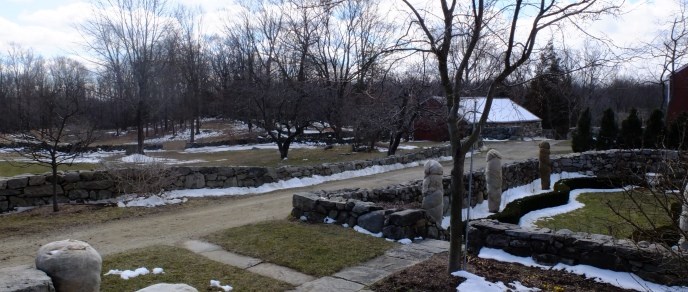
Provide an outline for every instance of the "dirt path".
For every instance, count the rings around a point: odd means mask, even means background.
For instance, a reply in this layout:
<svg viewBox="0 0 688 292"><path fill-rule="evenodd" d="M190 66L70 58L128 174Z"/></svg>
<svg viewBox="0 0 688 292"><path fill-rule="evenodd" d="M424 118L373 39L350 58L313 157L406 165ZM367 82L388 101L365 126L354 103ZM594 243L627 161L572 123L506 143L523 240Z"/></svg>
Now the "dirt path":
<svg viewBox="0 0 688 292"><path fill-rule="evenodd" d="M103 256L131 249L162 244L180 244L185 240L198 238L213 232L229 228L272 219L283 219L290 213L292 194L299 192L325 189L330 190L355 187L372 188L401 183L422 178L422 167L415 167L382 174L326 183L314 186L277 191L257 196L242 198L225 203L151 215L141 218L131 218L92 225L75 230L42 233L20 238L0 239L0 268L8 267L33 263L36 251L41 245L52 241L70 238L90 242ZM496 148L502 153L504 162L518 161L537 156L537 142L507 142L505 143L488 143L488 147ZM474 160L474 169L484 167L484 153L479 153ZM450 171L450 162L444 162L446 174ZM570 147L561 145L562 150ZM560 141L552 141L553 145ZM558 149L555 144L553 150Z"/></svg>

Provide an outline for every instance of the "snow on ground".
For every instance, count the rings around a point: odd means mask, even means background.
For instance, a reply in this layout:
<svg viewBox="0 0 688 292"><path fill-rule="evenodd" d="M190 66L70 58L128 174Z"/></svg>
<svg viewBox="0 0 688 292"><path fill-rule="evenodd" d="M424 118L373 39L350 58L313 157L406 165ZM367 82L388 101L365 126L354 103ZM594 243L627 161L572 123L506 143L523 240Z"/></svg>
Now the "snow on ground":
<svg viewBox="0 0 688 292"><path fill-rule="evenodd" d="M95 152L91 152L83 153L74 159L73 163L84 163L95 164L100 163L106 158L112 157L112 156L125 154L125 151L97 151Z"/></svg>
<svg viewBox="0 0 688 292"><path fill-rule="evenodd" d="M122 279L126 280L140 276L145 275L147 275L151 273L150 269L149 271L146 267L142 267L134 270L124 270L124 271L116 269L110 270L105 274L104 273L105 276L110 275L119 275ZM153 274L155 275L160 274L164 274L164 272L163 268L157 267L152 270L152 275Z"/></svg>
<svg viewBox="0 0 688 292"><path fill-rule="evenodd" d="M37 207L33 206L30 206L32 207L15 207L13 211L5 212L0 214L0 217L3 216L20 213L23 212L31 210Z"/></svg>
<svg viewBox="0 0 688 292"><path fill-rule="evenodd" d="M532 211L522 216L519 222L519 226L530 228L536 228L535 222L541 219L545 219L553 217L557 215L570 212L585 206L585 205L577 200L578 196L583 193L588 193L592 192L597 193L608 193L625 191L623 188L618 188L614 189L580 189L572 190L569 195L569 200L567 204L559 206Z"/></svg>
<svg viewBox="0 0 688 292"><path fill-rule="evenodd" d="M531 267L535 267L543 269L549 269L560 270L575 274L582 275L586 277L592 278L596 281L602 283L607 283L625 289L631 289L639 291L688 291L688 287L674 286L667 286L646 281L632 273L611 271L586 265L577 265L571 266L560 263L554 266L546 266L535 263L532 258L515 256L499 249L485 248L485 247L480 250L478 257L486 259L493 259L501 262L516 263ZM465 290L468 291L484 291L482 290Z"/></svg>
<svg viewBox="0 0 688 292"><path fill-rule="evenodd" d="M162 137L148 139L144 140L144 143L149 144L159 144L170 141L189 140L191 135L190 128L182 132L178 132L176 135L169 134ZM222 131L205 130L201 130L201 133L195 135L195 139L199 139L213 137L217 137L223 135ZM137 142L125 143L128 145L133 145Z"/></svg>
<svg viewBox="0 0 688 292"><path fill-rule="evenodd" d="M153 163L159 163L169 165L175 165L197 163L203 163L208 161L198 159L194 160L180 160L168 158L153 157L139 154L133 154L131 155L122 157L120 160L123 162L128 163L144 164Z"/></svg>
<svg viewBox="0 0 688 292"><path fill-rule="evenodd" d="M237 151L257 149L279 149L275 143L265 143L263 144L250 144L244 145L222 146L213 146L194 148L190 148L180 152L182 153L213 153L218 152ZM324 145L323 144L311 143L293 143L290 145L290 149L316 149Z"/></svg>
<svg viewBox="0 0 688 292"><path fill-rule="evenodd" d="M357 225L353 227L354 230L360 233L373 236L375 237L382 238L382 232L374 233L371 232Z"/></svg>
<svg viewBox="0 0 688 292"><path fill-rule="evenodd" d="M210 286L213 287L219 288L226 292L228 291L232 291L233 289L233 287L229 285L221 285L221 282L217 280L210 280Z"/></svg>
<svg viewBox="0 0 688 292"><path fill-rule="evenodd" d="M500 211L504 210L507 204L521 198L527 197L546 192L552 190L541 190L541 179L537 179L528 184L512 188L511 188L503 192L500 207ZM462 211L462 220L465 221L470 215L470 219L476 219L485 218L493 214L488 211L488 201L484 200L482 203L470 208L464 208ZM550 175L551 187L558 181L562 179L580 177L585 177L586 175L579 173L561 172L563 173L555 173ZM442 222L442 228L447 229L450 225L450 216L444 216Z"/></svg>
<svg viewBox="0 0 688 292"><path fill-rule="evenodd" d="M0 148L0 154L15 153L20 152L24 149L22 148Z"/></svg>
<svg viewBox="0 0 688 292"><path fill-rule="evenodd" d="M457 291L469 291L492 292L499 292L508 291L519 292L538 291L542 291L537 288L531 288L523 286L520 282L516 281L508 284L508 286L500 281L495 283L487 281L484 277L481 277L463 270L452 273L453 276L457 276L467 279L463 282L457 287Z"/></svg>
<svg viewBox="0 0 688 292"><path fill-rule="evenodd" d="M419 148L418 146L408 145L398 145L397 150L414 150ZM387 152L388 150L388 148L384 147L378 147L378 151L381 152Z"/></svg>
<svg viewBox="0 0 688 292"><path fill-rule="evenodd" d="M169 198L163 197L159 195L145 196L134 195L126 195L119 198L117 203L118 207L155 207L159 206L175 204L184 203L189 200L186 198Z"/></svg>

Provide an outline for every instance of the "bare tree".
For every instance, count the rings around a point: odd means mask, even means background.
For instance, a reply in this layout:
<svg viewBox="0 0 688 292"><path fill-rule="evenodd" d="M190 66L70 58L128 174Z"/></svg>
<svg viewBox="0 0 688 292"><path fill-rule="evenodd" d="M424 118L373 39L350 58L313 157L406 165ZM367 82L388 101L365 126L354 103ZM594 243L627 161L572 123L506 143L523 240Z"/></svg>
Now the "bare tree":
<svg viewBox="0 0 688 292"><path fill-rule="evenodd" d="M144 127L148 114L154 74L160 63L159 44L169 30L168 13L165 0L95 0L92 18L81 28L82 33L87 39L87 46L98 55L102 64L119 69L126 67L131 77L128 81L120 76L118 82L131 82L133 90L130 97L135 113L135 121L137 129L137 152L142 154L144 141Z"/></svg>
<svg viewBox="0 0 688 292"><path fill-rule="evenodd" d="M201 11L200 8L193 10L180 6L175 14L179 27L181 69L185 82L186 107L190 109L191 133L189 143L195 143L195 134L200 134L200 118L201 94L202 88L207 82L207 78L206 45L203 34L202 19L199 15Z"/></svg>
<svg viewBox="0 0 688 292"><path fill-rule="evenodd" d="M92 129L84 117L87 96L88 78L88 71L83 65L73 60L62 58L57 58L50 65L50 93L44 101L46 110L43 114L44 122L40 128L20 131L12 137L10 142L19 141L24 147L16 149L18 154L29 159L38 164L50 167L52 172L52 189L53 211L59 212L57 198L58 168L63 165L71 165L76 157L78 157L93 140Z"/></svg>
<svg viewBox="0 0 688 292"><path fill-rule="evenodd" d="M422 43L422 48L416 48L433 54L437 58L438 69L448 108L447 122L451 144L453 160L453 169L451 173L451 213L450 260L448 269L451 273L461 268L461 259L462 254L461 241L464 227L461 218L465 191L463 178L465 155L479 138L481 131L487 120L487 114L482 115L472 132L467 137L462 137L458 124L462 117L458 115L461 97L469 81L465 77L472 57L479 53L480 43L496 39L499 40L499 65L490 76L486 99L483 113L489 112L496 92L513 72L527 61L538 44L537 37L542 30L574 18L594 17L600 14L614 11L619 6L601 1L590 0L568 1L525 1L519 0L512 2L474 0L465 4L456 1L440 0L440 16L437 22L431 18L430 13L419 9L407 0L403 0L412 13L412 26L418 28L422 38L409 42L413 44ZM450 57L452 52L461 54L453 63ZM492 32L501 31L505 28L506 34L493 34Z"/></svg>

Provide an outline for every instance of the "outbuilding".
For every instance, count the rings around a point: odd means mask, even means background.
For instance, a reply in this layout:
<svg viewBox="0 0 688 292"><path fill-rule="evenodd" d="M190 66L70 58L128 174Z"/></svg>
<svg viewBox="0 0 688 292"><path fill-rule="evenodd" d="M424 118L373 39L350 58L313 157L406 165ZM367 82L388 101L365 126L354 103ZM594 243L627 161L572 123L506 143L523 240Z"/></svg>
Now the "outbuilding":
<svg viewBox="0 0 688 292"><path fill-rule="evenodd" d="M487 121L481 135L482 139L494 139L498 140L517 139L542 136L542 132L541 119L508 98L500 97L495 97L492 102L492 106L487 118ZM444 116L441 118L434 117L431 119L424 117L419 118L417 122L414 137L418 140L445 141L448 140L448 130L445 123L446 119L446 110L445 99L442 97L436 97L431 99L425 104L425 109L436 113L443 112ZM467 132L471 129L473 124L478 122L483 113L486 97L462 97L460 102L459 115L462 119L462 126Z"/></svg>

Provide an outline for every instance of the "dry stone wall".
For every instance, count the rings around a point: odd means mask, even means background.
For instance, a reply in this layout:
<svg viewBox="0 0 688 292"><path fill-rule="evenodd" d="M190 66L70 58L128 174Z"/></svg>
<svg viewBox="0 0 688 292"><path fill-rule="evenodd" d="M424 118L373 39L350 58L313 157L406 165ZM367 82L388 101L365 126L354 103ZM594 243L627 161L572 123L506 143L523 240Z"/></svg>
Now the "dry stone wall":
<svg viewBox="0 0 688 292"><path fill-rule="evenodd" d="M312 222L322 222L328 217L340 224L374 226L387 227L389 215L400 211L400 208L384 209L382 202L395 202L399 205L419 205L422 201L422 179L403 184L371 189L348 189L294 194L292 216ZM688 160L674 151L648 150L611 150L607 151L596 151L559 156L552 159L552 168L554 173L569 172L581 172L593 175L609 175L626 169L642 174L646 172L655 172L666 166L665 161ZM502 165L502 191L527 184L539 178L539 167L537 158L524 161ZM479 169L470 174L464 174L464 190L468 190L468 185L472 175L473 190L472 206L486 196L486 182L483 170ZM450 176L443 178L445 215L448 211L450 194ZM428 237L438 239L445 235L435 226L426 225L425 229ZM433 220L427 220L423 217L415 226L426 224ZM412 237L417 231L407 231L404 237ZM357 205L369 207L353 209ZM375 215L368 216L368 212L376 212ZM464 201L464 206L468 205L467 197ZM352 208L345 208L341 206L349 206ZM423 177L420 171L418 176Z"/></svg>
<svg viewBox="0 0 688 292"><path fill-rule="evenodd" d="M468 244L467 249L469 253L476 254L484 247L502 249L511 254L527 257L531 257L540 264L550 266L560 263L571 265L583 264L616 271L634 273L644 279L649 281L671 285L684 285L688 284L687 274L678 274L686 269L679 269L680 261L679 256L659 245L645 242L636 243L625 239L615 240L611 236L578 232L562 229L555 232L547 228L537 229L525 229L517 225L502 223L497 221L484 219L470 222L468 230Z"/></svg>
<svg viewBox="0 0 688 292"><path fill-rule="evenodd" d="M448 146L425 149L408 154L363 161L355 161L336 163L330 163L314 166L288 166L275 168L257 167L171 167L165 171L166 178L162 184L165 190L187 189L241 187L255 187L268 183L295 178L301 178L316 175L325 176L343 172L357 170L379 165L388 165L400 163L410 163L416 161L450 155ZM114 198L121 194L112 174L107 171L82 171L59 173L57 180L58 203L96 201ZM0 213L12 210L18 207L29 207L50 204L52 199L52 178L50 174L24 175L7 178L0 178ZM117 171L139 171L141 170L115 170Z"/></svg>

